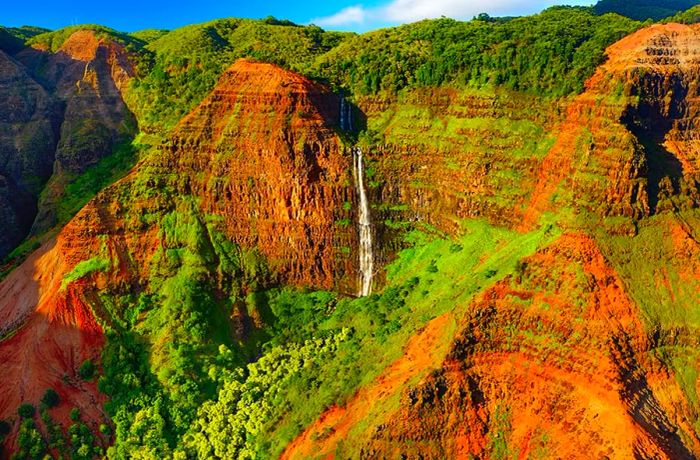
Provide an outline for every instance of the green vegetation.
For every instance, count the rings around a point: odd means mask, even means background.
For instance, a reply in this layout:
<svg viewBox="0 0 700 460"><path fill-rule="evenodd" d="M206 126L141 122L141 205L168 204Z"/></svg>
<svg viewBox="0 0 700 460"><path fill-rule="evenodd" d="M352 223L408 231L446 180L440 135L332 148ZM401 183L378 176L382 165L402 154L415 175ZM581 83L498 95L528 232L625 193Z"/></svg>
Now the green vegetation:
<svg viewBox="0 0 700 460"><path fill-rule="evenodd" d="M134 284L116 283L99 293L99 318L107 339L99 363L84 361L76 372L83 381L98 377L98 389L108 397L105 410L115 425L100 424L99 431L112 445L103 453L98 434L82 423L79 408L72 408L67 439L47 413L61 401L52 388L41 397L43 430L36 427L34 406L25 402L17 411L22 419L16 458L41 458L49 447L71 458L269 458L278 456L286 444L329 406L344 402L401 356L408 339L435 317L449 312L464 313L476 296L508 276L520 281L528 275L523 259L559 236L561 230L547 221L536 231L521 234L478 220L459 222L460 231L450 238L430 226L385 220L395 230L409 230L405 248L387 269L386 287L366 298L351 299L332 292L299 289L278 285L276 274L257 250L240 248L225 236L223 218L204 214L198 199L181 193L183 178L148 161L162 152L135 144L122 144L115 152L68 183L57 213L60 223L66 222L101 189L121 177L142 157L146 159L131 182L116 184L111 190L127 228L153 232L159 242L145 278ZM225 19L169 31L151 29L126 35L96 25L88 28L119 41L138 54L140 77L132 81L126 101L138 116L141 129L157 142L210 91L223 71L239 56L270 61L326 81L351 95L391 95L396 103L369 122L360 142L400 145L411 134L420 133L416 146L432 146L447 152L462 150L487 157L490 170L482 197L494 209L511 209L528 191L514 189L519 170L542 158L552 145L548 124L556 117L548 112L538 117L520 106L575 94L602 61L604 48L643 24L614 14L596 16L590 8L557 7L528 18L493 19L483 15L471 22L437 19L361 35L334 33L269 17L261 21ZM640 227L637 238L612 236L598 228L600 244L653 327L700 327L700 314L694 304L699 285L682 277L682 262L671 261L664 267L649 267L650 261L671 260L673 252L666 217L656 217ZM462 96L481 97L506 114L497 118L458 115L466 107L453 100L438 115L420 99L420 90L435 87L458 87ZM487 435L492 458L512 458L515 454L507 439L512 425L507 407L491 413L493 430ZM105 243L98 254L77 264L62 280L61 289L85 277L116 268ZM697 407L697 369L674 348L663 359L673 365L680 386ZM21 39L56 51L76 27L29 37L0 30L0 47ZM539 340L555 333L541 323L507 337L527 340L535 347L560 346L560 341ZM368 161L366 172L372 186L382 184L383 159ZM571 266L560 277L573 285L589 282L578 266ZM443 155L447 171L460 171L470 165L452 154ZM358 450L357 440L349 436L336 453L340 458ZM389 407L373 407L372 415L385 415ZM34 241L26 243L19 253L37 248ZM381 210L405 212L405 205ZM338 227L351 225L348 219L338 219ZM453 338L448 332L441 339L448 344Z"/></svg>
<svg viewBox="0 0 700 460"><path fill-rule="evenodd" d="M643 312L648 325L651 330L657 327L666 330L683 327L700 328L700 311L697 307L697 294L700 290L700 281L686 275L688 261L676 256L674 247L673 222L676 218L673 214L662 214L639 223L639 234L633 238L610 235L600 230L598 236L598 240L606 256L629 289L631 297ZM681 222L689 222L692 229L700 227L700 212L694 210L685 212L680 216Z"/></svg>
<svg viewBox="0 0 700 460"><path fill-rule="evenodd" d="M700 5L692 7L685 11L682 11L664 20L664 22L672 22L686 24L695 24L700 22Z"/></svg>
<svg viewBox="0 0 700 460"><path fill-rule="evenodd" d="M648 20L646 19L659 20L671 16L681 11L689 9L698 3L697 0L600 0L594 7L594 11L599 14L611 13L616 13L637 20Z"/></svg>
<svg viewBox="0 0 700 460"><path fill-rule="evenodd" d="M84 173L68 179L63 195L57 205L56 214L59 227L64 225L98 193L104 188L110 185L125 175L137 163L139 149L146 148L137 141L127 142L114 146L112 154L102 159L95 165L88 168Z"/></svg>
<svg viewBox="0 0 700 460"><path fill-rule="evenodd" d="M17 442L19 449L11 455L11 460L22 460L27 459L38 460L43 459L46 451L46 444L33 419L27 418L21 422L20 428L18 433Z"/></svg>
<svg viewBox="0 0 700 460"><path fill-rule="evenodd" d="M64 277L61 285L61 289L65 289L69 284L85 277L95 272L107 272L111 266L111 262L110 260L100 256L96 256L92 258L79 263L68 273Z"/></svg>
<svg viewBox="0 0 700 460"><path fill-rule="evenodd" d="M18 414L21 418L25 419L33 417L35 413L35 409L33 405L28 403L24 403L19 406L18 410Z"/></svg>
<svg viewBox="0 0 700 460"><path fill-rule="evenodd" d="M56 407L60 402L60 398L57 392L49 387L45 392L41 399L41 402L45 407L50 408Z"/></svg>
<svg viewBox="0 0 700 460"><path fill-rule="evenodd" d="M249 284L266 272L257 259L248 257L233 245L224 246L216 230L217 220L200 220L185 200L175 211L162 218L161 230L166 246L153 265L152 292L134 295L110 295L109 311L115 327L108 330L102 361L104 372L98 387L111 398L106 408L115 422L115 442L108 452L109 458L182 456L204 458L265 458L279 454L284 445L328 406L352 395L359 386L369 382L402 353L406 340L430 319L465 303L483 289L515 271L518 260L558 234L550 226L532 234L520 235L476 221L464 223L463 236L457 241L442 240L417 231L410 236L411 245L389 269L389 284L384 291L362 299L338 298L335 294ZM223 319L223 309L243 311L243 318L259 318L244 340L236 339L229 321ZM217 300L212 275L224 276L233 298ZM131 308L140 313L130 319Z"/></svg>
<svg viewBox="0 0 700 460"><path fill-rule="evenodd" d="M18 28L8 28L0 26L0 50L10 53L13 53L19 51L23 48L26 41L32 37L49 31L50 30L37 27L25 26Z"/></svg>
<svg viewBox="0 0 700 460"><path fill-rule="evenodd" d="M94 363L90 360L85 360L81 365L78 370L78 375L81 379L86 380L90 380L95 376L96 367Z"/></svg>
<svg viewBox="0 0 700 460"><path fill-rule="evenodd" d="M589 8L553 7L538 15L513 19L495 20L478 19L468 22L445 19L425 21L390 29L385 29L350 38L319 58L314 73L355 94L371 94L379 92L395 92L406 87L452 85L475 87L494 86L546 95L559 96L582 91L585 81L603 60L606 47L640 27L640 23L615 15L595 16Z"/></svg>
<svg viewBox="0 0 700 460"><path fill-rule="evenodd" d="M73 33L84 30L88 30L94 32L98 38L109 38L118 42L127 47L128 50L136 51L143 46L143 42L131 35L114 30L110 28L94 24L85 24L66 27L55 31L49 31L31 36L26 40L27 45L36 45L41 46L52 52L56 52Z"/></svg>
<svg viewBox="0 0 700 460"><path fill-rule="evenodd" d="M144 51L148 56L150 66L142 78L134 80L132 88L127 98L129 104L138 116L143 130L150 132L165 132L197 105L214 86L223 71L239 58L244 57L276 63L302 72L307 69L316 57L336 46L347 34L326 32L315 26L300 27L284 21L268 19L260 21L241 19L223 19L201 24L191 25L165 33L149 33Z"/></svg>
<svg viewBox="0 0 700 460"><path fill-rule="evenodd" d="M22 417L17 439L18 448L10 458L16 460L56 458L55 454L58 453L58 458L69 458L79 460L88 460L98 457L103 457L104 453L99 441L89 427L80 421L80 412L77 408L73 408L70 413L71 420L75 422L68 427L65 434L60 424L56 423L49 413L48 408L58 404L58 395L49 388L42 399L42 407L40 413L40 423L33 419L34 410L32 405L24 404L19 408L26 414L30 412L27 407L31 408L32 416ZM0 424L0 442L5 434L9 433L10 427L5 423L6 427Z"/></svg>
<svg viewBox="0 0 700 460"><path fill-rule="evenodd" d="M491 426L493 427L489 432L489 438L491 458L498 460L504 460L515 459L518 457L517 452L508 446L508 438L512 430L509 409L498 406L491 416Z"/></svg>

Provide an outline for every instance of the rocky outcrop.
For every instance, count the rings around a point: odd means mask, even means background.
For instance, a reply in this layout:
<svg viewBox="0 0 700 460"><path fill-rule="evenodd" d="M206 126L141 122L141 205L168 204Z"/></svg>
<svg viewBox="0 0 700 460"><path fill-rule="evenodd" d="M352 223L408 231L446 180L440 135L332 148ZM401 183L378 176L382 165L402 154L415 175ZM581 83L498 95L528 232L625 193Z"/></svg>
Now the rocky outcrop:
<svg viewBox="0 0 700 460"><path fill-rule="evenodd" d="M384 201L402 209L385 209L386 214L431 223L448 234L459 230L458 218L477 217L525 231L538 225L546 213L554 214L565 228L577 228L518 263L514 274L485 291L468 306L454 308L464 314L450 350L439 364L421 355L421 370L400 362L419 362L409 342L404 356L342 406L328 409L289 445L283 457L436 458L582 458L689 458L700 456L700 435L697 424L697 359L688 350L696 345L695 320L689 316L697 304L696 221L698 202L697 83L700 27L669 24L650 27L620 41L608 50L609 59L588 82L584 93L556 107L542 109L538 100L524 119L534 120L552 134L549 146L541 138L521 156L515 146L530 139L527 130L513 134L519 114L529 105L485 93L460 103L445 90L432 90L408 100L369 100L359 102L378 141L371 153L377 180L375 191ZM663 291L663 307L641 297L654 289ZM507 114L509 129L496 134L492 118L502 119ZM634 222L638 224L609 228L607 222ZM647 280L649 290L641 289L636 279ZM630 242L638 231L644 243ZM455 135L456 128L471 136Z"/></svg>
<svg viewBox="0 0 700 460"><path fill-rule="evenodd" d="M122 95L130 78L135 75L132 59L122 45L112 40L98 37L90 30L74 32L56 52L43 58L41 75L44 81L52 90L56 98L64 103L63 120L60 127L60 137L55 151L54 174L50 183L39 204L39 213L32 230L34 234L39 234L57 223L55 213L56 204L62 197L65 183L76 174L80 174L106 156L111 154L115 145L130 140L137 130L136 121L124 102Z"/></svg>
<svg viewBox="0 0 700 460"><path fill-rule="evenodd" d="M57 236L0 283L0 334L12 336L0 342L0 358L7 359L5 372L16 385L4 391L0 400L0 419L10 418L21 401L37 401L46 388L55 388L68 403L84 409L82 418L95 426L105 419L98 403L103 400L93 384L75 380L77 366L85 359L98 359L104 336L97 316L102 311L98 291L106 286L128 292L147 291L154 272L160 269L158 255L175 244L167 238L165 216L178 210L183 203L197 203L192 220L215 218L221 232L244 251L258 251L274 275L270 281L303 286L346 288L356 293L356 256L339 248L357 246L356 227L337 224L338 219L351 217L352 212L342 205L355 200L349 159L335 131L338 121L339 99L325 87L273 65L242 60L234 64L222 77L213 93L179 125L170 142L139 165L135 171L97 196ZM80 263L98 257L108 262L101 269L89 271L70 283L67 277ZM60 420L66 406L61 404L56 413ZM9 358L18 348L25 351ZM232 295L222 287L221 295ZM213 267L211 278L219 275ZM149 222L140 219L147 213Z"/></svg>
<svg viewBox="0 0 700 460"><path fill-rule="evenodd" d="M375 173L370 183L373 203L381 203L379 221L427 222L448 233L459 232L459 220L469 218L483 218L497 225L516 226L520 220L518 209L527 201L537 179L537 167L556 135L555 129L560 118L558 105L533 96L499 90L494 92L462 91L445 88L431 88L403 94L397 99L369 98L358 101L358 105L367 118L367 127L376 137L373 145L366 149L368 165ZM379 229L388 233L382 243L391 246L391 231Z"/></svg>
<svg viewBox="0 0 700 460"><path fill-rule="evenodd" d="M177 186L180 194L192 194L200 199L202 212L223 216L225 232L235 242L245 248L258 248L280 279L287 283L328 288L343 285L350 293L355 291L356 256L342 249L358 247L355 228L341 221L352 219L356 199L352 185L350 152L345 150L336 133L339 121L340 100L328 88L273 65L240 60L224 73L213 92L179 124L158 165L165 171L177 171L182 175Z"/></svg>
<svg viewBox="0 0 700 460"><path fill-rule="evenodd" d="M589 211L599 216L625 216L638 219L660 212L695 208L700 205L700 187L698 166L700 146L695 128L698 106L698 91L700 27L675 24L651 26L621 40L607 50L608 60L587 83L585 92L576 98L568 109L567 118L559 129L562 134L541 165L540 179L524 216L525 223L531 223L533 214L539 215L546 210L566 206Z"/></svg>
<svg viewBox="0 0 700 460"><path fill-rule="evenodd" d="M36 214L37 198L42 186L51 175L57 138L59 109L47 91L33 79L20 63L0 50L0 100L4 106L0 114L0 220L3 224L0 234L0 257L6 255L22 240L29 230Z"/></svg>
<svg viewBox="0 0 700 460"><path fill-rule="evenodd" d="M460 311L464 313L448 351L441 355L438 348L426 341L417 354L414 345L445 318L434 319L408 343L404 356L386 369L379 378L362 389L344 406L331 408L289 445L282 458L302 458L331 456L369 458L580 458L583 451L587 458L694 458L700 451L700 438L692 423L693 411L673 374L653 350L666 344L650 343L638 309L628 296L624 285L590 236L570 232L522 261L518 273L494 285ZM359 446L362 452L344 450L344 446ZM421 373L424 377L416 384L409 383ZM398 406L388 402L399 398Z"/></svg>
<svg viewBox="0 0 700 460"><path fill-rule="evenodd" d="M26 236L31 227L36 235L56 225L55 209L67 182L112 152L115 145L128 140L136 132L136 122L121 98L129 79L135 75L132 59L123 46L107 38L98 38L94 32L85 30L73 33L57 52L26 48L16 49L13 57L0 50L0 96L5 108L0 116L0 175L4 177L3 190L13 190L12 195L2 194L0 209L5 222L12 223L0 238L0 257L4 257Z"/></svg>

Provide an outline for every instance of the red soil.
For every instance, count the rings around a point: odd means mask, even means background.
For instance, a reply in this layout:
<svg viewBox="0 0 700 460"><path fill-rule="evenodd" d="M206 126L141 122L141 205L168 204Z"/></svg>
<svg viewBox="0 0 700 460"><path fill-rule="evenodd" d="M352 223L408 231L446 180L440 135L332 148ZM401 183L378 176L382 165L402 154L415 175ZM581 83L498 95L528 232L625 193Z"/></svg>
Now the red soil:
<svg viewBox="0 0 700 460"><path fill-rule="evenodd" d="M83 298L81 283L73 283L62 291L61 282L67 270L64 246L54 240L46 244L26 261L0 284L0 330L11 335L0 343L0 363L2 363L3 381L13 383L5 386L0 394L0 419L14 421L14 429L18 427L17 407L25 401L38 407L40 399L48 388L58 391L61 401L58 407L50 410L52 418L65 426L70 425L69 412L74 407L81 409L82 419L97 428L97 424L106 419L101 406L105 398L97 392L96 383L82 381L77 375L77 370L85 359L98 360L103 340L102 330L95 320L91 310ZM10 439L8 447L12 452L15 439Z"/></svg>

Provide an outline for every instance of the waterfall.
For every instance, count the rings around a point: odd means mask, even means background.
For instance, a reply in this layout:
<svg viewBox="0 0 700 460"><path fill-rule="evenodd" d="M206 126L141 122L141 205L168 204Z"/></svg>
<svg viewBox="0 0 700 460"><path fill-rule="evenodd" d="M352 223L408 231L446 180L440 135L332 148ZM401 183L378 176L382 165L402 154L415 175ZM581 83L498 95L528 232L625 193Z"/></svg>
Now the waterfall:
<svg viewBox="0 0 700 460"><path fill-rule="evenodd" d="M372 233L369 203L366 192L364 182L364 176L363 153L361 147L352 147L351 149L353 160L353 171L355 186L359 202L358 219L359 241L360 239L359 252L359 283L358 296L362 297L370 294L372 286L373 266L374 259ZM340 128L344 131L349 132L353 131L352 106L345 101L344 97L341 96L340 103Z"/></svg>
<svg viewBox="0 0 700 460"><path fill-rule="evenodd" d="M360 243L359 250L359 256L360 286L358 292L358 297L366 296L371 294L373 270L373 245L369 203L364 184L363 157L362 149L359 147L352 147L354 177L359 201L359 217L358 222Z"/></svg>
<svg viewBox="0 0 700 460"><path fill-rule="evenodd" d="M340 126L341 130L346 131L353 131L352 112L352 108L350 104L346 103L345 98L341 96L340 103Z"/></svg>

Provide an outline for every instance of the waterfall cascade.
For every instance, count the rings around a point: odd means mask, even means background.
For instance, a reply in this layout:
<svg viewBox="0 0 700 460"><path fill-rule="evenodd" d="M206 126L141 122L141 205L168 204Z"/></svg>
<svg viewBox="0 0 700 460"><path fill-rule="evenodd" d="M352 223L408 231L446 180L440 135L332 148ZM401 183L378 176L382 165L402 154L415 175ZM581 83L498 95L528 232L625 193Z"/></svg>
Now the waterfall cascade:
<svg viewBox="0 0 700 460"><path fill-rule="evenodd" d="M359 200L359 217L358 222L360 242L359 253L360 286L358 292L358 296L366 296L371 294L373 270L373 244L371 222L369 205L364 184L363 157L362 149L358 147L352 147L355 182Z"/></svg>
<svg viewBox="0 0 700 460"><path fill-rule="evenodd" d="M358 297L366 296L371 293L373 272L374 257L373 252L373 240L369 202L364 183L364 174L363 153L361 147L352 147L353 167L353 172L356 191L358 195L359 208L358 213L358 225L360 245L359 250L359 282ZM345 102L344 98L341 98L340 111L340 125L342 130L347 131L353 131L352 114L352 109L350 105Z"/></svg>

